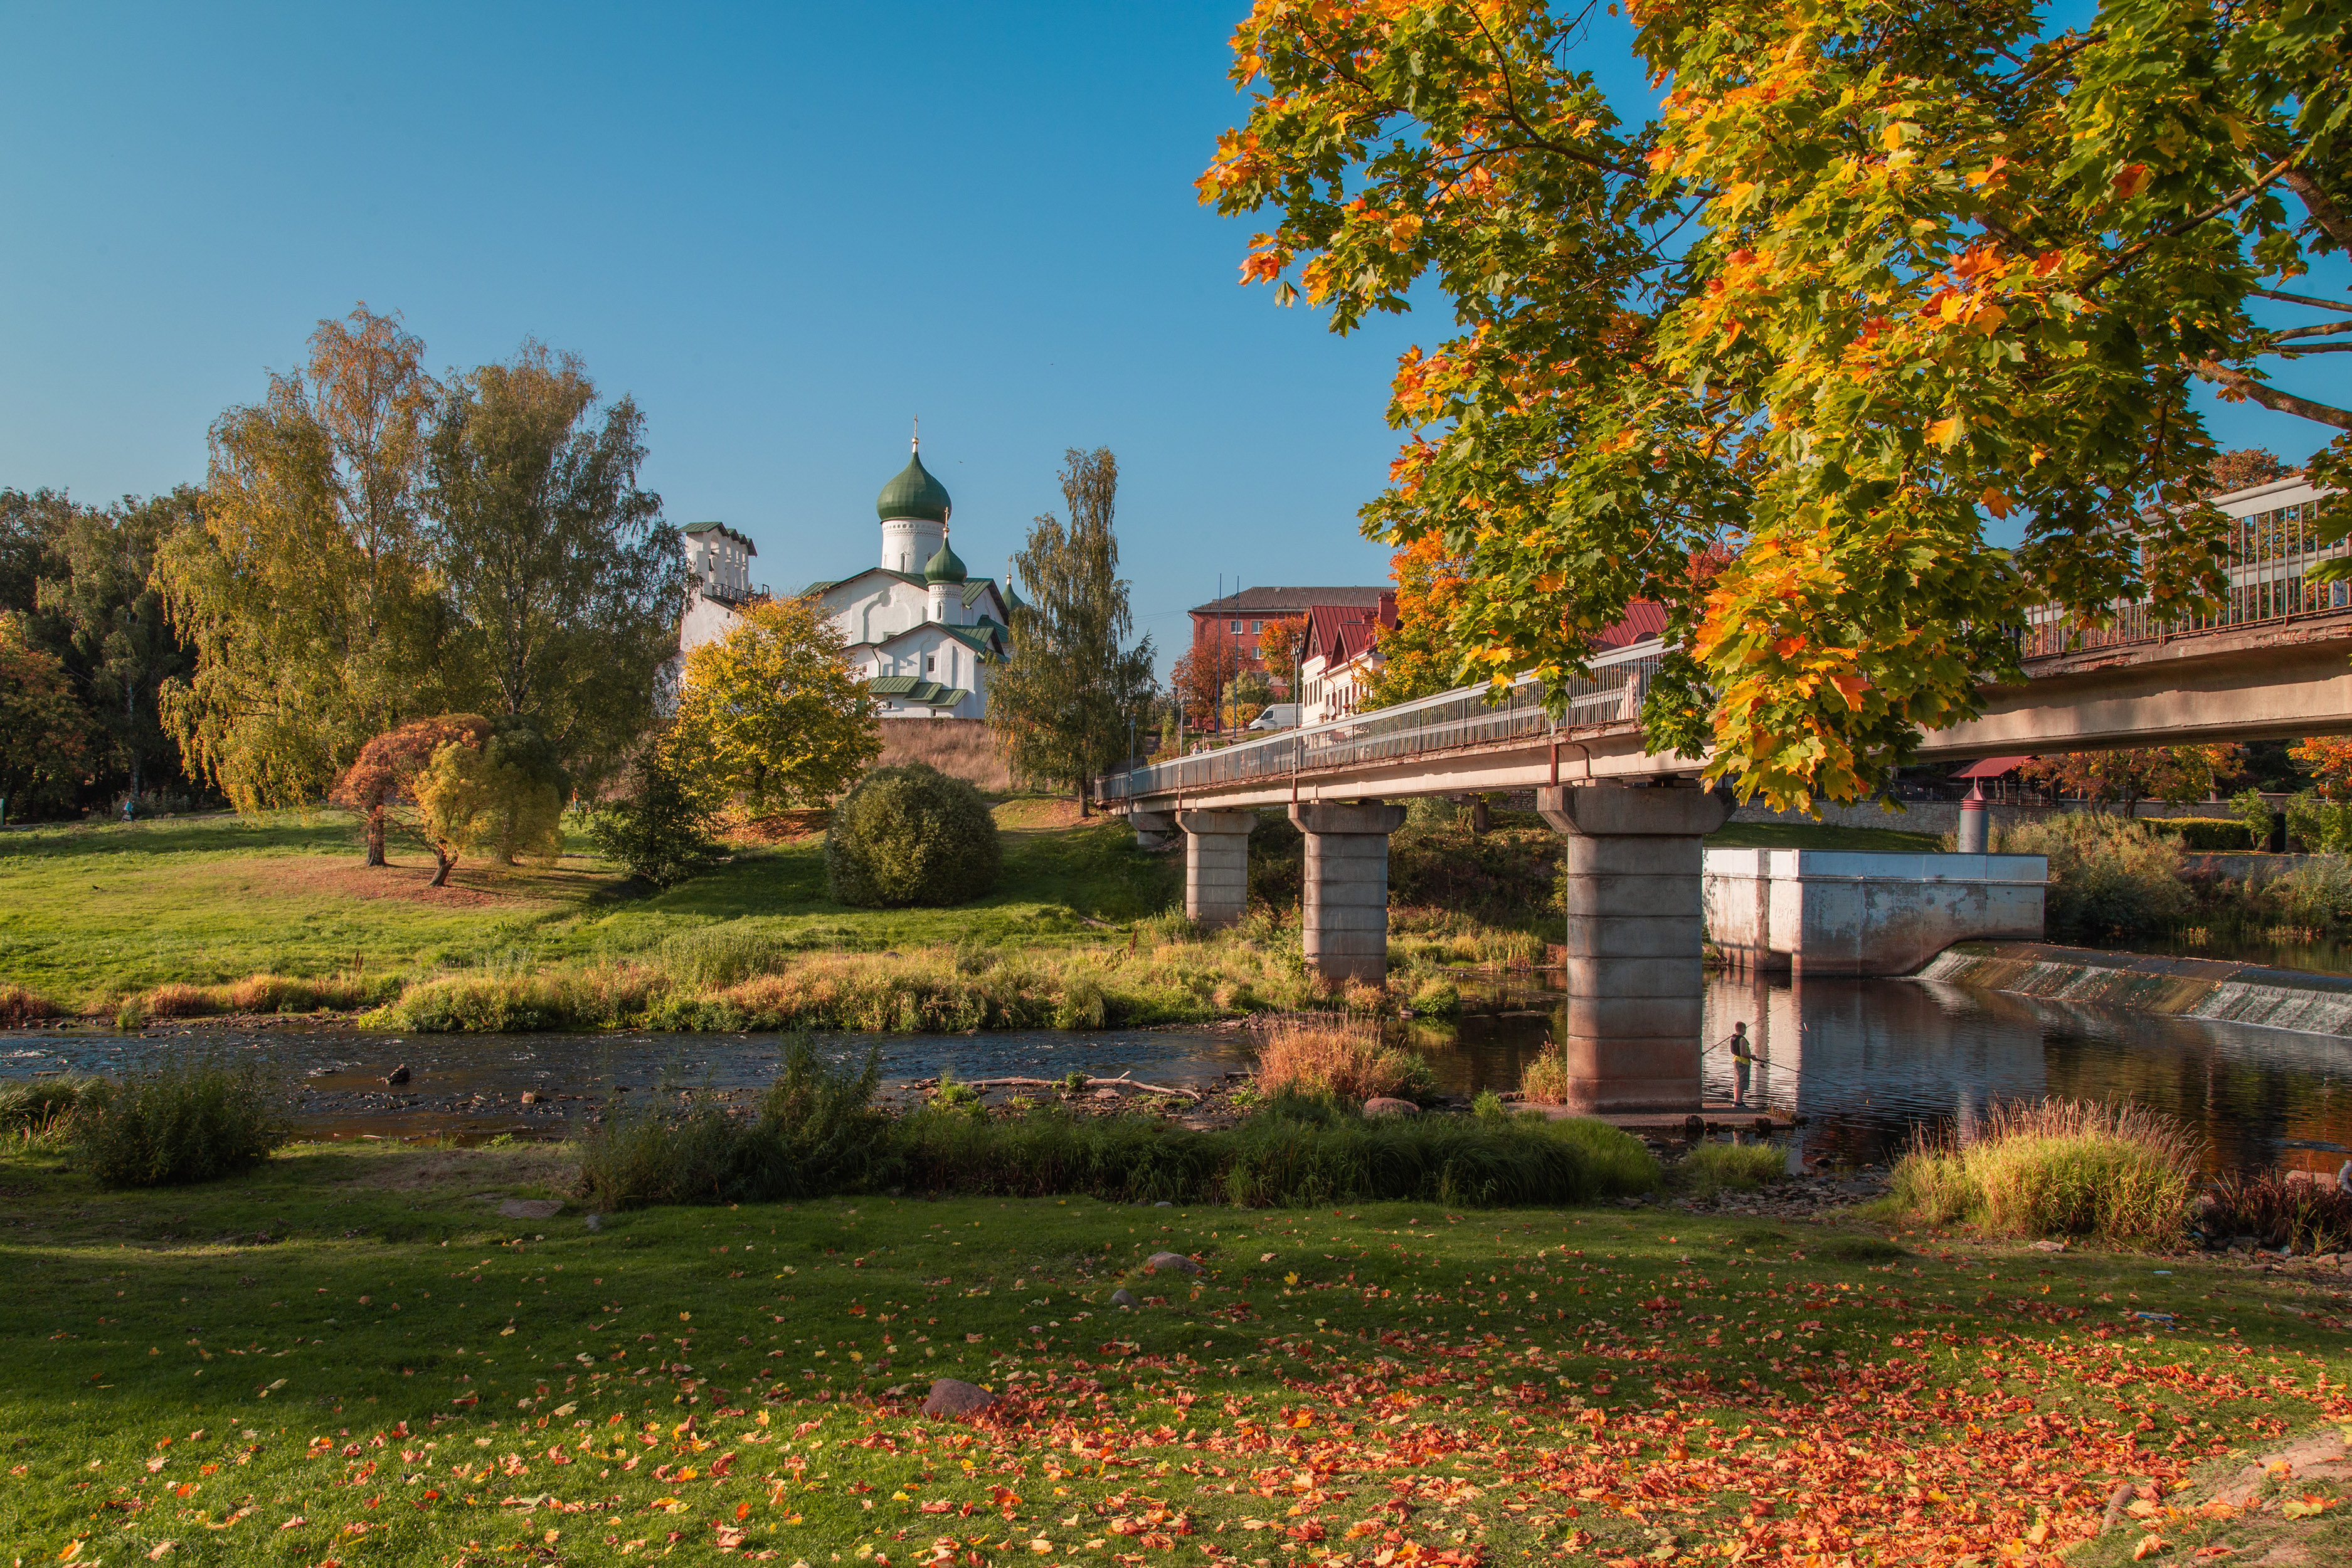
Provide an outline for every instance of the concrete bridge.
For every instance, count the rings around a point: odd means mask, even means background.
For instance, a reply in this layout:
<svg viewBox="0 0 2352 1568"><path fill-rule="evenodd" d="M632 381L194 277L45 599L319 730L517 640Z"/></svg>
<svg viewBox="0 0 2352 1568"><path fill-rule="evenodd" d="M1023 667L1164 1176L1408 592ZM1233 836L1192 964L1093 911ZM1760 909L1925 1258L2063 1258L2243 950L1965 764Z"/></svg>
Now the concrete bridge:
<svg viewBox="0 0 2352 1568"><path fill-rule="evenodd" d="M1148 846L1184 837L1187 916L1207 924L1228 923L1246 912L1248 835L1260 807L1283 806L1306 837L1304 943L1308 963L1328 978L1379 980L1386 973L1388 837L1406 816L1395 801L1418 795L1534 788L1541 816L1566 838L1567 1055L1580 1108L1605 1111L1696 1108L1701 1026L1704 839L1728 817L1729 795L1697 786L1706 759L1648 752L1637 718L1664 649L1654 641L1601 655L1555 719L1530 680L1495 701L1476 687L1096 780L1096 802L1127 816ZM2272 576L2232 595L2231 614L2184 631L2122 615L2114 628L2083 631L2047 616L2028 627L2026 682L1988 691L1980 717L1923 736L1922 761L2352 733L2352 611L2343 589Z"/></svg>

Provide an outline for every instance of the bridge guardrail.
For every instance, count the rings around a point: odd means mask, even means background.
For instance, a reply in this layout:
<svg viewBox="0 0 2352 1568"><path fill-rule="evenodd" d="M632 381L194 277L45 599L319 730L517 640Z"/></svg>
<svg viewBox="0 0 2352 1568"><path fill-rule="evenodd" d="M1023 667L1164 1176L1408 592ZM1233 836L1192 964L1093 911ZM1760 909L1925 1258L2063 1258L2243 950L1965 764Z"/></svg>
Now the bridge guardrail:
<svg viewBox="0 0 2352 1568"><path fill-rule="evenodd" d="M2321 562L2352 555L2352 541L2322 544L2314 525L2322 500L2316 498L2233 519L2222 563L2230 584L2219 612L2211 615L2163 616L2148 600L2121 602L2111 607L2111 626L2083 626L2053 605L2029 611L2020 644L2020 657L2029 659L2157 641L2196 633L2255 625L2352 607L2352 583L2311 584L2305 574Z"/></svg>
<svg viewBox="0 0 2352 1568"><path fill-rule="evenodd" d="M1558 732L1562 730L1636 718L1665 651L1663 644L1652 640L1595 657L1591 674L1570 683L1565 721L1555 720L1543 705L1541 681L1528 677L1513 684L1499 701L1488 702L1486 687L1462 688L1398 705L1099 778L1094 783L1097 800L1116 801L1179 794L1368 763L1391 761Z"/></svg>

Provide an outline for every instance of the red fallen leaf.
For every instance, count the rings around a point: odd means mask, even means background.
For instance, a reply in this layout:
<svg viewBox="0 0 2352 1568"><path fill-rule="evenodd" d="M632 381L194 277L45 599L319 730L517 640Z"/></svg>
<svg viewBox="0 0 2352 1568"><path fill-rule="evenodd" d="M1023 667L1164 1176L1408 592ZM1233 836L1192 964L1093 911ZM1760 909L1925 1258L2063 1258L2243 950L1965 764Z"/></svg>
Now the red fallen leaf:
<svg viewBox="0 0 2352 1568"><path fill-rule="evenodd" d="M751 1505L747 1503L740 1503L734 1516L739 1522L748 1518L751 1511Z"/></svg>
<svg viewBox="0 0 2352 1568"><path fill-rule="evenodd" d="M747 1531L732 1526L721 1525L715 1528L715 1545L721 1551L737 1551L742 1546L747 1537Z"/></svg>
<svg viewBox="0 0 2352 1568"><path fill-rule="evenodd" d="M950 1511L954 1505L946 1500L935 1500L925 1501L919 1504L919 1511L926 1513L942 1513Z"/></svg>
<svg viewBox="0 0 2352 1568"><path fill-rule="evenodd" d="M737 1455L730 1451L721 1455L709 1468L709 1475L714 1479L727 1476Z"/></svg>
<svg viewBox="0 0 2352 1568"><path fill-rule="evenodd" d="M1313 1542L1325 1540L1327 1533L1321 1523L1308 1520L1290 1527L1286 1532L1290 1539L1301 1542Z"/></svg>

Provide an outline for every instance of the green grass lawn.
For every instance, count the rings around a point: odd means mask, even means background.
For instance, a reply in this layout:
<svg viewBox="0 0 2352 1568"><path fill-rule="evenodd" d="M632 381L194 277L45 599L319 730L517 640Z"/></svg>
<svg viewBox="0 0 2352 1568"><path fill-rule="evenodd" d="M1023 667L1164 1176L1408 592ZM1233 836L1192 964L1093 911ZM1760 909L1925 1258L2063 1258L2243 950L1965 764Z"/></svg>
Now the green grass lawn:
<svg viewBox="0 0 2352 1568"><path fill-rule="evenodd" d="M1102 939L1096 922L1118 923L1163 910L1171 899L1171 863L1139 855L1124 826L1105 822L1068 830L1007 831L1005 878L995 894L975 905L950 910L852 910L826 898L820 840L738 848L730 863L681 887L647 898L622 896L619 879L574 835L553 869L462 865L450 889L428 889L429 858L395 848L392 868L363 868L353 816L328 812L76 826L0 835L0 984L16 984L80 1011L103 1011L114 999L173 982L215 985L259 973L415 978L447 970L526 967L639 952L684 930L751 917L819 945L862 952L952 941L1063 943ZM1001 809L1021 821L1036 803L1014 800Z"/></svg>
<svg viewBox="0 0 2352 1568"><path fill-rule="evenodd" d="M562 1183L561 1151L304 1147L243 1179L191 1189L108 1194L23 1149L0 1159L0 1262L17 1283L0 1302L1 1542L18 1562L341 1564L718 1560L728 1548L788 1564L1374 1564L1489 1561L2035 1563L2093 1534L2119 1479L2166 1487L2322 1420L2352 1421L2340 1302L2294 1279L2200 1260L1982 1247L1902 1234L1622 1211L1466 1211L1409 1204L1245 1212L1040 1201L855 1199L582 1217L501 1220L495 1203ZM996 1408L968 1425L921 1418L915 1406L942 1373L991 1387ZM2186 1543L2242 1527L2156 1515L2077 1556L2121 1563L2145 1530ZM1201 1278L1142 1271L1160 1248L1198 1256Z"/></svg>
<svg viewBox="0 0 2352 1568"><path fill-rule="evenodd" d="M1943 848L1940 836L1890 828L1859 828L1813 824L1751 823L1732 822L1706 838L1708 848L1811 849L1891 853L1936 853Z"/></svg>

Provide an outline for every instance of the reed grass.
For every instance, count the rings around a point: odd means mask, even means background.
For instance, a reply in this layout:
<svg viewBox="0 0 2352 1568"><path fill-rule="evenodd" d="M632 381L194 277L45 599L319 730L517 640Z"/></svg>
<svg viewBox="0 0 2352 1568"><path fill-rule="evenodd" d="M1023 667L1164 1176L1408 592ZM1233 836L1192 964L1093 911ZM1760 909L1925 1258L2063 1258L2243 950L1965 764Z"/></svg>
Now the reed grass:
<svg viewBox="0 0 2352 1568"><path fill-rule="evenodd" d="M1261 1026L1255 1082L1259 1092L1270 1096L1293 1093L1359 1102L1376 1098L1426 1099L1434 1089L1429 1064L1417 1054L1385 1044L1377 1018L1332 1015L1281 1016Z"/></svg>
<svg viewBox="0 0 2352 1568"><path fill-rule="evenodd" d="M1990 1232L2013 1236L2090 1237L2118 1246L2162 1247L2181 1237L2186 1203L2198 1180L2203 1147L2179 1121L2139 1106L2053 1100L2003 1104L1942 1134L1921 1134L1892 1174L1895 1199L1930 1225L1969 1224Z"/></svg>
<svg viewBox="0 0 2352 1568"><path fill-rule="evenodd" d="M878 768L921 762L993 795L1013 791L1019 783L983 720L884 720L877 722L883 748L874 765Z"/></svg>
<svg viewBox="0 0 2352 1568"><path fill-rule="evenodd" d="M45 995L20 985L0 984L0 1026L15 1027L58 1016L62 1011Z"/></svg>
<svg viewBox="0 0 2352 1568"><path fill-rule="evenodd" d="M2219 1179L2208 1190L2211 1202L2203 1224L2209 1232L2222 1237L2253 1236L2260 1246L2309 1255L2352 1250L2352 1194L2325 1176L2315 1181L2300 1172L2292 1180L2287 1173L2273 1170L2253 1173L2232 1173Z"/></svg>
<svg viewBox="0 0 2352 1568"><path fill-rule="evenodd" d="M1546 1049L1522 1069L1519 1093L1524 1100L1538 1104L1559 1105L1567 1102L1570 1084L1570 1075L1564 1053L1555 1047Z"/></svg>
<svg viewBox="0 0 2352 1568"><path fill-rule="evenodd" d="M669 1203L725 1202L875 1190L1014 1197L1083 1194L1122 1203L1213 1204L1245 1207L1413 1199L1466 1205L1577 1203L1646 1191L1657 1185L1658 1166L1636 1138L1602 1123L1521 1118L1496 1122L1444 1116L1367 1120L1333 1101L1285 1093L1236 1127L1202 1131L1146 1116L1078 1117L1054 1104L1007 1118L972 1114L969 1108L938 1101L894 1120L871 1106L879 1068L870 1055L863 1073L822 1064L803 1040L789 1047L786 1070L752 1115L738 1115L711 1095L691 1095L667 1110L649 1103L612 1116L583 1146L583 1194L606 1209Z"/></svg>

